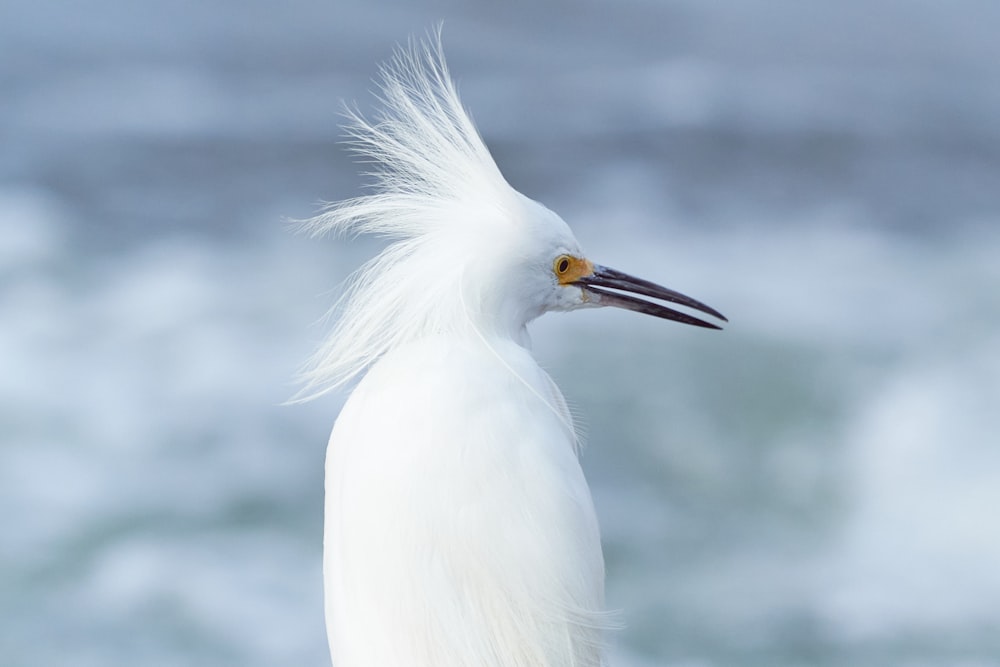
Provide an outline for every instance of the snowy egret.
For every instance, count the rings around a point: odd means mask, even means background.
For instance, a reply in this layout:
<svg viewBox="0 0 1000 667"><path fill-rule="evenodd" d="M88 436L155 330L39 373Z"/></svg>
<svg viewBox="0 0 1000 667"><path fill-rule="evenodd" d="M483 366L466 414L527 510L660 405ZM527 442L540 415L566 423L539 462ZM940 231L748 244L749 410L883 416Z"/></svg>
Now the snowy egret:
<svg viewBox="0 0 1000 667"><path fill-rule="evenodd" d="M679 293L587 260L567 224L553 212L513 190L504 179L459 101L436 38L403 50L382 71L382 113L370 121L353 112L349 129L355 151L377 164L375 192L334 205L305 224L310 231L371 233L389 238L389 245L357 274L344 298L340 319L307 368L302 398L310 398L362 377L335 422L327 452L324 551L324 584L328 634L335 667L598 667L603 664L602 632L610 623L604 608L604 564L592 499L578 461L578 441L563 395L529 353L526 324L546 312L611 305L710 329L720 327L627 292L679 304L725 320L716 310Z"/></svg>

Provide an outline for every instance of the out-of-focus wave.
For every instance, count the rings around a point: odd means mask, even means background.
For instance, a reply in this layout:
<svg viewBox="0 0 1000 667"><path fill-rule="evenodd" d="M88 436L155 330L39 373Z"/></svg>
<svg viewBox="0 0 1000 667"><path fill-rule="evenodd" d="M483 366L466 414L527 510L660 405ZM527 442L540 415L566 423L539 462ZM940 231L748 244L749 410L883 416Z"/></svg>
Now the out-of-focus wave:
<svg viewBox="0 0 1000 667"><path fill-rule="evenodd" d="M611 604L625 608L627 629L617 638L622 665L829 665L1000 664L1000 535L991 514L1000 503L1000 365L1000 221L997 5L969 0L938 6L887 0L871 3L618 3L567 16L537 7L484 10L359 3L175 3L153 9L110 0L53 14L29 2L0 9L0 81L0 520L0 642L8 665L323 665L326 659L319 571L323 448L339 401L284 408L296 368L325 330L311 326L336 299L338 282L373 252L371 243L317 242L292 236L280 219L307 216L319 201L357 193L357 168L334 143L340 98L368 105L367 82L395 43L445 17L445 45L465 99L512 184L556 209L573 225L593 259L693 294L731 317L726 332L708 333L609 311L549 316L532 327L536 350L585 419L585 459L605 535Z"/></svg>

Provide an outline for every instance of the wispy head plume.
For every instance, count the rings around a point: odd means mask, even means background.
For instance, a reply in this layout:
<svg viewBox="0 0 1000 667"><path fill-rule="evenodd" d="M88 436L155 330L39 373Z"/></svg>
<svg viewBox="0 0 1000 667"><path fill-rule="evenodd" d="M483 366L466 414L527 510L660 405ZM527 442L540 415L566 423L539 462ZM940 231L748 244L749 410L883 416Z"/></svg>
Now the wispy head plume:
<svg viewBox="0 0 1000 667"><path fill-rule="evenodd" d="M355 274L336 309L339 317L333 331L301 372L302 388L292 401L307 401L352 381L387 352L430 331L448 330L462 320L461 274L468 248L461 240L483 235L491 228L508 224L518 209L520 196L507 184L460 101L444 60L439 29L423 41L412 41L381 69L379 100L384 108L369 120L356 111L348 111L348 145L363 161L372 163L373 191L369 194L334 204L301 225L308 234L374 234L391 240L389 245Z"/></svg>

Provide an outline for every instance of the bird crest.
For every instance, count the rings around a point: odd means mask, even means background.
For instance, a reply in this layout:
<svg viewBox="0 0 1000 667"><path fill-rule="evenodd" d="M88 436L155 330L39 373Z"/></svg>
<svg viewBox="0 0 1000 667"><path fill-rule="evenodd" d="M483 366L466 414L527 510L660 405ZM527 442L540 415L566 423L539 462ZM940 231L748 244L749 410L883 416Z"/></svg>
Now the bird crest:
<svg viewBox="0 0 1000 667"><path fill-rule="evenodd" d="M516 223L525 198L508 185L463 106L443 57L439 29L423 41L412 41L381 68L378 97L383 108L369 119L352 109L347 110L347 143L356 156L373 166L367 173L374 179L370 193L330 205L317 216L300 222L302 230L314 236L370 234L389 240L387 247L353 274L342 298L335 307L338 322L300 374L302 388L291 401L307 401L353 381L387 352L430 331L446 330L462 320L463 301L460 275L471 246Z"/></svg>

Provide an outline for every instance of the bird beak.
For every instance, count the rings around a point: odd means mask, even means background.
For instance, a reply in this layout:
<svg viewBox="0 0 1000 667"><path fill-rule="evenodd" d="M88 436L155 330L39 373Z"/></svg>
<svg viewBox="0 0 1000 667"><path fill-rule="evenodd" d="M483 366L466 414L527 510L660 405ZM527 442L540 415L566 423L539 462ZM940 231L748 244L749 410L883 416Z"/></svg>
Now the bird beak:
<svg viewBox="0 0 1000 667"><path fill-rule="evenodd" d="M619 292L628 292L678 304L707 314L726 322L727 318L714 309L690 297L675 291L604 266L594 265L593 272L577 279L572 284L580 286L591 302L601 306L613 306L651 315L661 318L710 329L721 329L720 326L683 313L663 305L631 296Z"/></svg>

